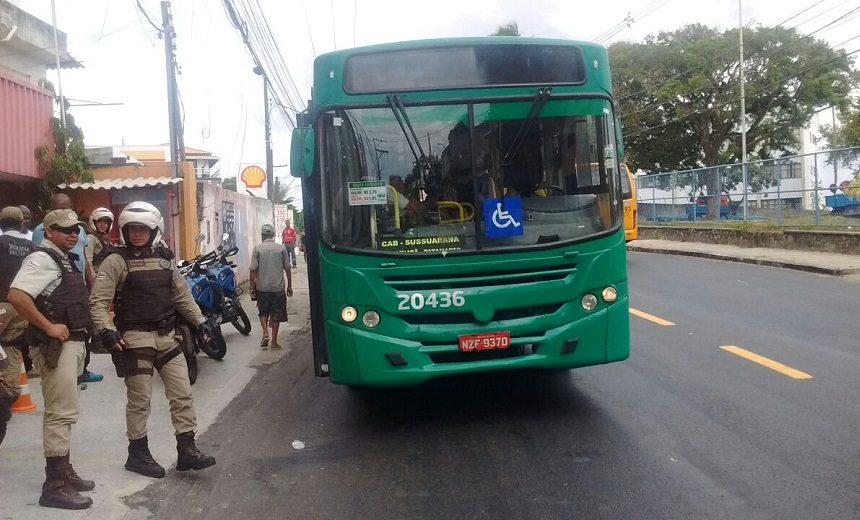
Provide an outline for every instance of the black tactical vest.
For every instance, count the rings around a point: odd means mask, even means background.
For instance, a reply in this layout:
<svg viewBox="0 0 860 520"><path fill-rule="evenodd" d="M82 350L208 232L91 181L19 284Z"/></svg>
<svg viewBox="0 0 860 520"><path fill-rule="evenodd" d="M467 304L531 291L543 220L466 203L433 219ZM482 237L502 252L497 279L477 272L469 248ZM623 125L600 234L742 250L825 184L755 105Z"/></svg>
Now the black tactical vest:
<svg viewBox="0 0 860 520"><path fill-rule="evenodd" d="M97 272L100 265L109 255L115 252L115 247L108 241L104 239L97 233L93 235L96 239L101 244L101 248L99 252L94 254L92 263L93 265L93 270Z"/></svg>
<svg viewBox="0 0 860 520"><path fill-rule="evenodd" d="M172 293L173 273L171 261L172 255L158 247L135 257L127 247L118 247L113 250L125 259L128 272L116 296L115 319L119 330L130 330L133 324L152 324L173 316L175 312Z"/></svg>
<svg viewBox="0 0 860 520"><path fill-rule="evenodd" d="M34 251L34 247L31 241L23 238L2 235L0 238L0 301L6 302L9 288L21 265L25 257Z"/></svg>
<svg viewBox="0 0 860 520"><path fill-rule="evenodd" d="M60 283L52 293L47 297L41 294L35 298L35 304L39 311L53 323L65 324L70 331L90 329L92 323L88 305L89 293L82 274L68 257L44 247L40 247L36 250L47 253L58 265L62 274Z"/></svg>

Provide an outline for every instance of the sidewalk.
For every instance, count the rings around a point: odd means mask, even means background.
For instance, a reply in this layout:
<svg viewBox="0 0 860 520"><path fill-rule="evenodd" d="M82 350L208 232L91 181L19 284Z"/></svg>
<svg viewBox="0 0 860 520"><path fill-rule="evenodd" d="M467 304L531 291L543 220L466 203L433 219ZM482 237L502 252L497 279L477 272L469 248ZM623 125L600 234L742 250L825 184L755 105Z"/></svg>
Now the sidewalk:
<svg viewBox="0 0 860 520"><path fill-rule="evenodd" d="M34 412L13 414L6 439L0 448L0 519L31 520L72 519L141 519L150 517L149 511L127 504L124 499L156 481L124 470L128 443L125 433L125 388L122 380L117 377L107 354L92 355L90 369L105 376L105 381L87 384L88 388L80 393L81 414L72 431L71 460L80 476L96 481L96 490L84 494L93 498L94 505L87 510L71 511L40 507L38 501L45 476L42 448L42 424L44 410L39 379L28 380L32 398L38 409ZM217 418L219 414L253 379L259 367L279 362L294 346L290 336L308 327L309 310L306 266L300 257L298 270L292 270L294 297L289 299L288 320L279 330L279 342L283 348L277 351L260 350L261 331L255 303L243 295L242 304L253 325L249 336L243 336L230 324L221 325L229 349L223 361L212 360L202 353L198 356L199 376L193 388L198 425L198 445L204 453L215 453L215 449L236 439L210 439L204 432ZM152 411L148 424L150 449L157 461L167 469L166 479L173 480L177 486L188 485L183 481L206 478L207 472L219 472L219 464L203 472L175 473L176 443L161 379L156 375L153 379Z"/></svg>
<svg viewBox="0 0 860 520"><path fill-rule="evenodd" d="M664 240L635 240L627 244L628 251L672 254L731 261L786 268L822 274L841 276L860 274L860 256L833 253L763 248L743 248L738 246Z"/></svg>

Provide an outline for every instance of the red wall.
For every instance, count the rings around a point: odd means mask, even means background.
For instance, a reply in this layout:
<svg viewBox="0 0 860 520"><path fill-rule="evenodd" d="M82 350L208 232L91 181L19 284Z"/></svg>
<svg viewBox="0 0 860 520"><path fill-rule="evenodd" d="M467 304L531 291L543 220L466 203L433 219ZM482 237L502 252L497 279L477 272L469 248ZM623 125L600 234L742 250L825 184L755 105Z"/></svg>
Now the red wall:
<svg viewBox="0 0 860 520"><path fill-rule="evenodd" d="M39 145L50 142L51 136L50 120L53 115L53 97L50 92L16 77L8 72L0 71L0 174L10 174L35 179L41 178L34 152Z"/></svg>

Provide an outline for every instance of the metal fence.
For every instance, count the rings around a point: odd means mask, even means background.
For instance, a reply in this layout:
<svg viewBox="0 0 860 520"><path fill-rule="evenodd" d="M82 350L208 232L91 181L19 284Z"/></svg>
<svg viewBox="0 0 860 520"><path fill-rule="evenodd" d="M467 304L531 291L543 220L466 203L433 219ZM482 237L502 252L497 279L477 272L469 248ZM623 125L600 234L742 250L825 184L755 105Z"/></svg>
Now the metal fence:
<svg viewBox="0 0 860 520"><path fill-rule="evenodd" d="M860 189L848 185L860 172L860 147L856 147L749 162L745 166L738 163L705 168L637 176L636 180L639 222L651 224L681 221L763 221L779 226L813 226L850 227L860 224Z"/></svg>

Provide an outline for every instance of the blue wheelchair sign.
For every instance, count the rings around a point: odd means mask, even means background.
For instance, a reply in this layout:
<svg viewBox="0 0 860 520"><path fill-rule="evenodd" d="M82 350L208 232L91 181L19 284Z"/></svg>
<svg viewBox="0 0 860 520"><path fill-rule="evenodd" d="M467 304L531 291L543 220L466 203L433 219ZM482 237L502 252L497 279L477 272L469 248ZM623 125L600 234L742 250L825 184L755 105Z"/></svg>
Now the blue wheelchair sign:
<svg viewBox="0 0 860 520"><path fill-rule="evenodd" d="M483 209L485 225L485 235L489 238L497 238L523 235L522 212L522 206L520 197L506 197L502 198L489 198L483 200Z"/></svg>

